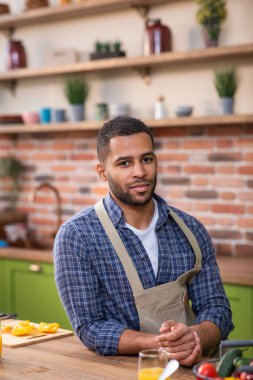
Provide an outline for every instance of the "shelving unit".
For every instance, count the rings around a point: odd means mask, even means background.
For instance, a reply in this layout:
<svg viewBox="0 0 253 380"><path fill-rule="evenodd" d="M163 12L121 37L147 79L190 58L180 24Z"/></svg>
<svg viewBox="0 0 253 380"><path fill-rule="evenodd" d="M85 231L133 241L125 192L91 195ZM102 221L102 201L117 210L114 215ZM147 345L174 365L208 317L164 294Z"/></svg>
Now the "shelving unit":
<svg viewBox="0 0 253 380"><path fill-rule="evenodd" d="M238 115L216 116L189 117L177 118L170 118L159 120L147 119L142 120L151 128L163 128L186 127L200 127L218 125L223 126L240 125L253 126L253 114L251 115ZM23 124L5 125L0 125L0 134L8 134L6 135L15 134L30 134L28 133L37 134L55 132L60 132L93 131L91 130L97 131L102 126L103 122L84 121L79 123L68 123L68 122L56 124L55 123L45 124L21 125Z"/></svg>
<svg viewBox="0 0 253 380"><path fill-rule="evenodd" d="M22 79L37 78L83 72L84 73L110 71L110 70L137 69L135 70L144 69L148 70L143 75L149 75L149 70L156 67L169 66L181 64L202 63L213 61L244 59L245 58L253 58L253 44L243 44L245 45L226 46L204 49L200 49L189 51L183 51L163 53L159 55L132 57L125 57L82 62L54 67L50 67L35 69L30 68L10 70L5 72L0 73L0 82L5 82Z"/></svg>
<svg viewBox="0 0 253 380"><path fill-rule="evenodd" d="M47 7L32 10L17 14L1 15L0 22L0 30L14 29L18 27L58 21L72 18L77 18L107 12L122 10L130 8L148 8L152 6L178 1L179 0L91 0L78 4L73 4L61 6Z"/></svg>
<svg viewBox="0 0 253 380"><path fill-rule="evenodd" d="M176 51L148 56L126 57L89 61L53 67L31 68L19 69L0 72L0 85L4 85L14 91L18 81L57 76L78 73L100 73L114 71L135 70L142 76L146 83L150 83L151 70L158 68L168 68L179 65L202 64L208 65L212 62L232 62L253 58L253 43L230 46L220 46L212 48L187 51ZM176 1L191 1L189 0L89 0L82 3L42 8L17 14L1 15L0 20L0 30L10 35L14 32L15 28L19 27L65 20L133 8L137 9L141 15L145 17L150 7L172 3ZM253 125L253 115L231 115L229 116L195 117L185 118L171 118L158 121L154 120L145 120L151 128L164 127L188 127L212 125L231 125L236 124ZM76 131L98 130L102 123L85 121L81 123L69 123L42 125L38 124L32 125L0 125L0 134L13 134Z"/></svg>

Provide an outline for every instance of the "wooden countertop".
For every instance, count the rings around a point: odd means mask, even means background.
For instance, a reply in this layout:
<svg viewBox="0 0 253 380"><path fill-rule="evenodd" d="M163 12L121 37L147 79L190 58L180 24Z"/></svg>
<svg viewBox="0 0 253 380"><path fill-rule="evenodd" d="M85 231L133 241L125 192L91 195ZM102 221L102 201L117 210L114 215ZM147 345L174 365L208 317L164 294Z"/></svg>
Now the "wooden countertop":
<svg viewBox="0 0 253 380"><path fill-rule="evenodd" d="M137 356L100 356L84 347L76 336L64 338L17 348L11 348L3 347L2 361L0 364L0 378L6 380L18 380L22 379L33 380L60 380L78 380L82 379L89 380L137 380ZM191 369L180 367L176 373L172 376L172 380L194 380L195 378Z"/></svg>
<svg viewBox="0 0 253 380"><path fill-rule="evenodd" d="M217 260L220 270L222 279L224 283L239 285L253 286L253 258L245 257L219 256L218 254ZM27 249L19 248L0 248L0 258L20 260L37 261L48 263L53 263L53 258L52 251L44 251Z"/></svg>

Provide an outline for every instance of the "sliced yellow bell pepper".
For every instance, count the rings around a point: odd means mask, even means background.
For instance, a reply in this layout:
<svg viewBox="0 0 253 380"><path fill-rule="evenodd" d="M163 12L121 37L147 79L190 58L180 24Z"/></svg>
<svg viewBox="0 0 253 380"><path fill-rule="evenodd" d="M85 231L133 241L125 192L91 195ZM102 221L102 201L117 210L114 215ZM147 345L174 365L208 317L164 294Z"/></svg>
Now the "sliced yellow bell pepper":
<svg viewBox="0 0 253 380"><path fill-rule="evenodd" d="M10 332L15 336L19 336L32 334L34 332L35 328L33 325L27 325L21 326L23 325L19 323L19 325L13 327L12 331Z"/></svg>
<svg viewBox="0 0 253 380"><path fill-rule="evenodd" d="M38 325L38 330L42 332L49 333L53 333L57 331L60 326L58 323L50 323L40 322L39 327Z"/></svg>
<svg viewBox="0 0 253 380"><path fill-rule="evenodd" d="M1 331L5 333L11 333L12 329L12 326L8 325L4 325L1 327Z"/></svg>

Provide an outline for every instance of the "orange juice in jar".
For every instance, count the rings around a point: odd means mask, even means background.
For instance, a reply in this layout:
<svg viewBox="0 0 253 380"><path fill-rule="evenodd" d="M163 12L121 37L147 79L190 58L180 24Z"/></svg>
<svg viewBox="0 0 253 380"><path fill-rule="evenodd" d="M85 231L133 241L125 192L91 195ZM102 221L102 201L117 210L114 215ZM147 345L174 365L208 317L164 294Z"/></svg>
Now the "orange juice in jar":
<svg viewBox="0 0 253 380"><path fill-rule="evenodd" d="M163 371L163 368L161 367L152 367L150 368L146 368L139 370L138 376L138 380L158 380L158 379L160 375Z"/></svg>
<svg viewBox="0 0 253 380"><path fill-rule="evenodd" d="M155 349L147 349L149 350L144 350L139 353L138 372L138 380L158 380L159 377L163 371L167 363L167 356L165 352L160 352L159 350Z"/></svg>

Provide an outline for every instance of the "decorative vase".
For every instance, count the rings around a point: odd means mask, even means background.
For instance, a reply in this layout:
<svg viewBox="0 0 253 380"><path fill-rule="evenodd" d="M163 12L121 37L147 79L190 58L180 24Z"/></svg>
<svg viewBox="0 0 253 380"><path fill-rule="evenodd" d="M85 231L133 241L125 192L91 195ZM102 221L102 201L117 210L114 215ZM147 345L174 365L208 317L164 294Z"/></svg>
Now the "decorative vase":
<svg viewBox="0 0 253 380"><path fill-rule="evenodd" d="M234 106L234 98L232 97L221 97L220 99L221 111L223 115L226 115L233 114Z"/></svg>
<svg viewBox="0 0 253 380"><path fill-rule="evenodd" d="M10 40L7 47L6 52L6 65L8 70L14 69L25 68L27 65L26 54L25 49L21 41L17 40Z"/></svg>
<svg viewBox="0 0 253 380"><path fill-rule="evenodd" d="M214 47L218 46L219 37L220 33L220 26L218 25L213 25L209 26L205 26L203 29L203 36L206 48L207 47Z"/></svg>
<svg viewBox="0 0 253 380"><path fill-rule="evenodd" d="M84 105L82 104L71 104L70 107L70 120L74 122L80 121L84 120Z"/></svg>

